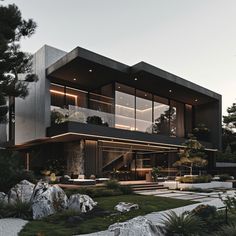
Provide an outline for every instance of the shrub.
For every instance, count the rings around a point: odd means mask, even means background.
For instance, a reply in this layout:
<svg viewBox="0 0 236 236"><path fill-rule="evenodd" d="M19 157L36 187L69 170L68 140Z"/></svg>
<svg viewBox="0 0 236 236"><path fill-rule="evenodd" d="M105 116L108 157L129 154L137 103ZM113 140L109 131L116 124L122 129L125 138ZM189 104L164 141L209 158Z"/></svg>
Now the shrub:
<svg viewBox="0 0 236 236"><path fill-rule="evenodd" d="M120 189L120 190L123 194L128 195L133 193L133 190L131 186L126 186L122 185L124 186L121 185L119 189Z"/></svg>
<svg viewBox="0 0 236 236"><path fill-rule="evenodd" d="M160 231L166 236L180 235L182 236L199 235L204 232L204 228L205 226L203 221L197 216L193 214L185 212L179 215L176 214L176 213L172 211L166 215L164 220L162 222L164 226L160 226Z"/></svg>
<svg viewBox="0 0 236 236"><path fill-rule="evenodd" d="M6 216L8 217L12 217L25 219L27 220L32 218L32 214L31 203L19 201L19 200L14 203L4 205L7 210Z"/></svg>
<svg viewBox="0 0 236 236"><path fill-rule="evenodd" d="M228 174L221 174L220 176L219 174L220 181L224 181L231 180L232 179L230 175Z"/></svg>
<svg viewBox="0 0 236 236"><path fill-rule="evenodd" d="M213 235L217 236L235 236L236 234L236 224L229 224L231 225L226 225L222 226L220 230Z"/></svg>
<svg viewBox="0 0 236 236"><path fill-rule="evenodd" d="M112 180L108 180L105 184L105 186L109 189L119 189L120 187L120 185L118 181L114 179L110 179Z"/></svg>
<svg viewBox="0 0 236 236"><path fill-rule="evenodd" d="M18 183L22 180L25 179L31 182L34 182L35 178L32 172L28 172L24 170L23 159L18 152L7 151L5 150L0 150L0 192L8 192L10 188L17 184Z"/></svg>
<svg viewBox="0 0 236 236"><path fill-rule="evenodd" d="M209 175L204 175L202 176L188 176L179 178L179 182L184 183L207 183L211 181L212 177Z"/></svg>
<svg viewBox="0 0 236 236"><path fill-rule="evenodd" d="M213 206L201 204L202 205L197 206L196 208L192 210L192 213L197 216L202 218L203 219L207 218L211 216L214 216L216 214L216 210L217 210L215 206Z"/></svg>

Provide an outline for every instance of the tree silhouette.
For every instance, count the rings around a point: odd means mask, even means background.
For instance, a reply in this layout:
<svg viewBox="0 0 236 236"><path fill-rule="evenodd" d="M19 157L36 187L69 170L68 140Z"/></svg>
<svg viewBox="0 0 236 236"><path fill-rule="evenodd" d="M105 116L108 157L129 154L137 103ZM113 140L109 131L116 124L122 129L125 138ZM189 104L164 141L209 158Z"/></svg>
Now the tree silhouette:
<svg viewBox="0 0 236 236"><path fill-rule="evenodd" d="M171 107L171 108L165 111L164 112L164 113L160 115L160 117L155 120L155 122L153 126L153 132L159 134L166 134L175 135L176 133L176 128L174 124L175 124L176 118L176 111L174 107Z"/></svg>
<svg viewBox="0 0 236 236"><path fill-rule="evenodd" d="M36 81L37 79L36 75L31 73L31 55L20 50L20 41L22 38L29 37L35 32L36 24L32 19L26 20L22 19L21 12L15 4L11 4L7 6L0 5L0 123L6 122L7 120L6 116L8 112L8 107L13 105L15 97L20 97L25 98L28 94L28 89L27 87L29 82ZM8 99L9 106L6 104ZM19 77L19 74L22 74L22 77Z"/></svg>

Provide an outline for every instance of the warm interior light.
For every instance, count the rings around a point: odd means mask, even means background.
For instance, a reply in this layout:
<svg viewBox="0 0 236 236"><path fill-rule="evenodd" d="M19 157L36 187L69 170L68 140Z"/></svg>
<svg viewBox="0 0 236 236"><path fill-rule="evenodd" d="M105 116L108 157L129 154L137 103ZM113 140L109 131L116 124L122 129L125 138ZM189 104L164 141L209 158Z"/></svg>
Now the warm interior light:
<svg viewBox="0 0 236 236"><path fill-rule="evenodd" d="M72 79L75 81L78 79L74 78Z"/></svg>
<svg viewBox="0 0 236 236"><path fill-rule="evenodd" d="M93 70L91 69L89 69L90 74Z"/></svg>
<svg viewBox="0 0 236 236"><path fill-rule="evenodd" d="M170 88L169 92L172 93L172 90Z"/></svg>
<svg viewBox="0 0 236 236"><path fill-rule="evenodd" d="M136 77L133 79L136 81L139 79Z"/></svg>
<svg viewBox="0 0 236 236"><path fill-rule="evenodd" d="M197 100L199 99L195 99L195 102L199 101Z"/></svg>
<svg viewBox="0 0 236 236"><path fill-rule="evenodd" d="M78 96L77 95L69 94L71 93L66 93L55 90L50 89L50 92L53 93L61 95L65 96L64 95L71 97L74 97L76 100Z"/></svg>

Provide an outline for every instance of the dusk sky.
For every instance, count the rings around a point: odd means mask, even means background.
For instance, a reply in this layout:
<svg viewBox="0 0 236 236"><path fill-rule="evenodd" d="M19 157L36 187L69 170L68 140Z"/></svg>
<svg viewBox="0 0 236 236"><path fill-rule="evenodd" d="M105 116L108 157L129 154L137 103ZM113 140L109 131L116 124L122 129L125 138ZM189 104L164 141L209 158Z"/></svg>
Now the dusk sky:
<svg viewBox="0 0 236 236"><path fill-rule="evenodd" d="M38 26L36 33L33 37L22 42L23 50L33 53L45 44L59 48L66 51L70 51L77 46L83 47L87 49L127 64L132 65L140 61L144 61L219 93L223 95L223 113L226 113L226 108L236 101L236 0L230 0L115 0L17 0L13 1L5 0L3 4L15 3L20 9L24 18L32 18L37 22Z"/></svg>

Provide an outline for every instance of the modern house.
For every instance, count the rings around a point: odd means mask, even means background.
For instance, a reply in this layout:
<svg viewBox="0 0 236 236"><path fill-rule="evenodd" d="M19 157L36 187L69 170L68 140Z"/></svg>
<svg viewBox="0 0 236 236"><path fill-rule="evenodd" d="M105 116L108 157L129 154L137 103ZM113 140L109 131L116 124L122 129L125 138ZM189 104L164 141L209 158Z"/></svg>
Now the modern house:
<svg viewBox="0 0 236 236"><path fill-rule="evenodd" d="M221 95L144 62L140 62L132 66L126 65L82 48L78 47L68 53L48 46L44 46L34 54L34 71L39 77L39 81L30 84L29 96L25 100L16 98L15 107L10 117L14 116L8 129L8 141L15 148L27 154L28 166L39 170L48 167L44 165L58 165L59 170L63 166L66 173L72 175L84 174L89 177L90 175L103 176L114 175L121 179L142 179L151 168L157 166L161 167L163 174L176 175L176 169L171 166L178 157L177 153L183 148L183 144L190 133L201 124L206 134L199 134L199 141L205 146L208 156L208 169L211 170L214 166L214 152L221 148Z"/></svg>

